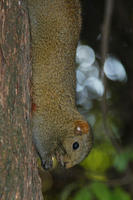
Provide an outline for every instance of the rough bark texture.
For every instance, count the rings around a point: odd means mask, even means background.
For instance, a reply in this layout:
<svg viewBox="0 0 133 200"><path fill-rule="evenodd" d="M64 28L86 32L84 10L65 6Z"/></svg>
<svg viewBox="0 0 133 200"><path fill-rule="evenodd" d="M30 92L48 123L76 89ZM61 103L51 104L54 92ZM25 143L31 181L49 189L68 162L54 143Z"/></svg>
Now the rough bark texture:
<svg viewBox="0 0 133 200"><path fill-rule="evenodd" d="M30 128L30 120L31 116L30 111L30 82L31 76L30 57L29 53L30 47L30 41L29 26L27 10L25 1L17 0L1 0L0 3L0 200L13 200L20 199L29 200L34 199L38 200L43 199L41 192L40 179L39 179L34 150Z"/></svg>

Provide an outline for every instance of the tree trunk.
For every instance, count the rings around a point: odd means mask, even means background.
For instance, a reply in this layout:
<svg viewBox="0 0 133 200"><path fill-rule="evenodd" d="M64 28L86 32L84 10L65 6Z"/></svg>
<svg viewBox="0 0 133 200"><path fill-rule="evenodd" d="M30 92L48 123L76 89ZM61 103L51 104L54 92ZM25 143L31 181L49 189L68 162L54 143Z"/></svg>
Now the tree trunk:
<svg viewBox="0 0 133 200"><path fill-rule="evenodd" d="M16 200L16 199L30 200L34 199L37 200L43 199L41 191L41 186L36 163L35 154L34 148L32 142L32 137L30 128L31 126L30 122L31 116L30 91L31 70L30 61L30 43L29 24L26 3L26 1L18 0L1 0L0 3L0 200Z"/></svg>

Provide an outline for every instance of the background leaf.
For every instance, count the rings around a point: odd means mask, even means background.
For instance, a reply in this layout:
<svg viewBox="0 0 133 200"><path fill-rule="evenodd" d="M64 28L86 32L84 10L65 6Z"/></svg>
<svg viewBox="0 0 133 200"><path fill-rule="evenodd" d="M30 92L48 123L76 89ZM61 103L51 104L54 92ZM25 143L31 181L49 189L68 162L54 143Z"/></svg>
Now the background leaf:
<svg viewBox="0 0 133 200"><path fill-rule="evenodd" d="M87 187L85 188L84 188L80 190L79 189L79 193L78 191L77 193L73 199L74 200L92 200L92 195Z"/></svg>

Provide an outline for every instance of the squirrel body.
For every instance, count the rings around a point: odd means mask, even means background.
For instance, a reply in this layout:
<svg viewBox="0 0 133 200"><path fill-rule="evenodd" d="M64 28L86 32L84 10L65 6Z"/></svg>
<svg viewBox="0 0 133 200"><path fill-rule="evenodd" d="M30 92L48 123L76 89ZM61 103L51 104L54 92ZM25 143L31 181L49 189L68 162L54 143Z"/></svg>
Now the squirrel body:
<svg viewBox="0 0 133 200"><path fill-rule="evenodd" d="M75 55L81 27L80 4L78 0L28 0L29 13L30 17L32 42L32 54L33 76L33 101L34 105L33 120L33 139L37 150L41 158L43 167L47 169L52 167L52 158L54 155L62 165L67 168L71 167L80 162L90 151L92 144L92 136L89 125L77 110L75 101L76 95Z"/></svg>

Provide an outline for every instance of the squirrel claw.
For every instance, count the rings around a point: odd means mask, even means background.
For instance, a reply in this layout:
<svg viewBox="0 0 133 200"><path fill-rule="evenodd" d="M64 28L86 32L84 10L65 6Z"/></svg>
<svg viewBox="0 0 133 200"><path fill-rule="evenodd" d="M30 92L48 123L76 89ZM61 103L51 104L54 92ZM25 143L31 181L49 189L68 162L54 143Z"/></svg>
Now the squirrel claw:
<svg viewBox="0 0 133 200"><path fill-rule="evenodd" d="M46 170L48 170L53 167L53 163L52 159L48 159L46 160L42 160L42 164L41 162L43 168Z"/></svg>

